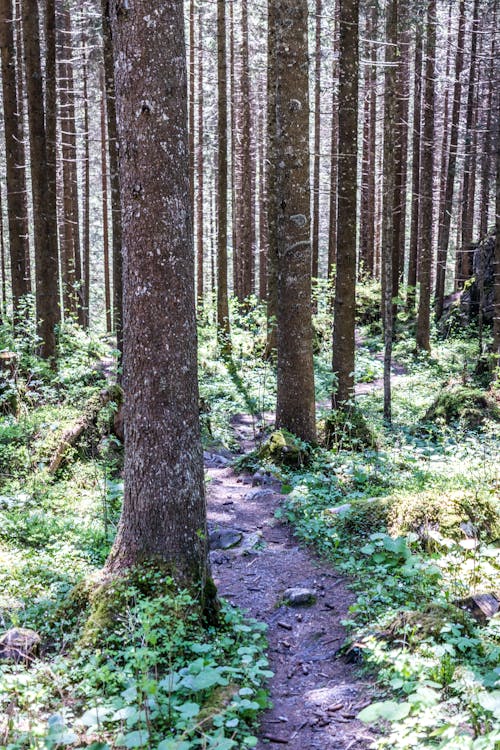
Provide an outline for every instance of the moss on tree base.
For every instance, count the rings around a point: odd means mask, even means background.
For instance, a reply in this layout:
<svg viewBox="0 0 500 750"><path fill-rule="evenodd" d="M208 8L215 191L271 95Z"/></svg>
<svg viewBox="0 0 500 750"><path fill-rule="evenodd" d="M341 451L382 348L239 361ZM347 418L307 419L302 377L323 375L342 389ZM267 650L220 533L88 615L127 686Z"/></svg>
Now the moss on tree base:
<svg viewBox="0 0 500 750"><path fill-rule="evenodd" d="M330 412L325 419L322 427L323 441L326 448L340 450L364 451L366 448L376 450L378 446L376 435L369 425L366 419L356 406L348 406Z"/></svg>

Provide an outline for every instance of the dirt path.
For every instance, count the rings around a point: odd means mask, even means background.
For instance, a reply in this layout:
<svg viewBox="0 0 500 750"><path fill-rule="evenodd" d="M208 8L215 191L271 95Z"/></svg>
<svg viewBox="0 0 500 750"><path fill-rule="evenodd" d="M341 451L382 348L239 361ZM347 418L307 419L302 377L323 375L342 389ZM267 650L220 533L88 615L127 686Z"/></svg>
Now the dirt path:
<svg viewBox="0 0 500 750"><path fill-rule="evenodd" d="M270 686L273 707L262 715L258 749L283 746L293 750L360 750L369 746L374 737L367 728L355 719L355 714L372 700L373 687L357 675L357 666L336 655L346 636L340 621L348 616L348 608L354 599L343 578L330 566L320 561L311 550L299 546L289 527L273 517L282 500L279 484L268 479L237 476L229 466L229 456L205 453L205 461L209 478L208 493L209 503L208 514L213 550L211 554L213 574L221 595L235 605L247 611L249 616L268 623L269 656L271 668L275 674ZM315 592L316 600L312 605L290 606L283 603L284 591L297 587ZM234 419L235 431L244 449L251 447L253 432L251 418L243 416ZM232 542L238 543L229 549L221 548Z"/></svg>

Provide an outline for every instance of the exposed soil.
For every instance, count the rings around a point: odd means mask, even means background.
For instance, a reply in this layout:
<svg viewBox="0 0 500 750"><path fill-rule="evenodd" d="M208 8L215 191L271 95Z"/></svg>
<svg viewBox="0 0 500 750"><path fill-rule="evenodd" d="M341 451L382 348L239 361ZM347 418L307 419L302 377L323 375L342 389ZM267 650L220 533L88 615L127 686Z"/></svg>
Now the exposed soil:
<svg viewBox="0 0 500 750"><path fill-rule="evenodd" d="M270 685L273 707L262 715L258 749L285 746L291 750L360 750L369 746L374 736L367 727L355 719L356 713L373 700L374 686L360 676L358 666L337 653L345 640L345 631L341 624L354 597L347 587L347 581L309 549L299 545L289 526L273 516L282 501L279 483L269 478L263 485L251 486L256 480L247 475L237 476L228 464L229 456L204 454L208 475L208 508L209 528L214 532L231 530L242 534L241 541L231 549L214 549L211 553L213 574L221 596L248 612L248 616L268 623L269 659L274 675ZM315 590L317 601L309 606L289 606L283 603L283 594L290 586ZM253 425L250 417L241 415L234 419L233 426L244 451L253 446Z"/></svg>

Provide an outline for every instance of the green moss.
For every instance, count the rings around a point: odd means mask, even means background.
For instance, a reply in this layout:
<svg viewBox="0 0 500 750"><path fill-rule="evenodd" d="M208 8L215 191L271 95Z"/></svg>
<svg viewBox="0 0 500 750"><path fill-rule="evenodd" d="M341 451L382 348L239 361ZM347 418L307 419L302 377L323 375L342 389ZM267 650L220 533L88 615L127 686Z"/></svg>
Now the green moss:
<svg viewBox="0 0 500 750"><path fill-rule="evenodd" d="M377 437L360 410L354 406L348 406L346 407L337 409L329 413L324 422L323 430L324 442L325 446L330 449L362 451L366 449L377 449Z"/></svg>
<svg viewBox="0 0 500 750"><path fill-rule="evenodd" d="M311 450L310 446L302 441L291 433L284 429L280 429L272 433L268 439L260 448L258 452L259 459L272 461L273 463L286 465L292 467L299 467L307 464L311 456Z"/></svg>
<svg viewBox="0 0 500 750"><path fill-rule="evenodd" d="M487 418L500 422L500 409L491 395L480 389L462 385L452 384L442 389L427 411L422 421L425 424L439 422L447 424L458 422L466 429L474 429L480 427Z"/></svg>
<svg viewBox="0 0 500 750"><path fill-rule="evenodd" d="M500 531L500 521L496 509L489 496L467 492L463 490L451 491L442 491L430 490L406 495L395 495L388 499L388 528L390 533L395 536L412 532L417 533L425 548L432 548L433 540L429 532L437 531L444 537L459 540L471 534L484 541L491 541L499 537Z"/></svg>
<svg viewBox="0 0 500 750"><path fill-rule="evenodd" d="M222 713L229 705L238 692L239 688L236 684L230 683L229 685L216 687L210 694L208 698L203 705L197 717L197 721L204 726L205 730L212 725L214 717Z"/></svg>
<svg viewBox="0 0 500 750"><path fill-rule="evenodd" d="M417 646L423 641L432 639L438 642L447 640L442 630L446 624L452 622L461 625L465 635L474 627L468 614L458 608L435 604L430 604L422 610L400 612L381 635L388 641L406 642L407 647Z"/></svg>
<svg viewBox="0 0 500 750"><path fill-rule="evenodd" d="M335 513L327 512L329 522L335 524L348 538L359 537L365 539L368 534L386 531L387 527L388 507L388 503L385 498L377 499L374 498L355 500L346 511L342 513Z"/></svg>

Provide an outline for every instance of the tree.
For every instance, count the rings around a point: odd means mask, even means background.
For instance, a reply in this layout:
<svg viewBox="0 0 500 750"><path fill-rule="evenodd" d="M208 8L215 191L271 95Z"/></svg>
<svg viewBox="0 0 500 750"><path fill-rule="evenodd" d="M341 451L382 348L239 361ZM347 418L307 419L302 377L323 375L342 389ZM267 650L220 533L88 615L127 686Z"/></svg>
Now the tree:
<svg viewBox="0 0 500 750"><path fill-rule="evenodd" d="M55 222L55 199L52 204L49 182L50 167L48 159L40 46L40 32L38 0L22 0L23 24L23 40L27 89L29 135L30 145L34 232L36 288L36 306L39 332L41 339L41 355L45 358L53 361L56 351L55 325L59 322L58 287L58 257L57 234L54 230Z"/></svg>
<svg viewBox="0 0 500 750"><path fill-rule="evenodd" d="M227 251L227 193L228 171L227 158L228 154L227 131L228 120L227 113L227 73L225 0L217 0L217 65L218 115L217 134L218 138L217 149L217 192L218 198L217 211L217 321L219 342L223 349L230 350L230 327L228 302Z"/></svg>
<svg viewBox="0 0 500 750"><path fill-rule="evenodd" d="M319 277L319 213L320 179L321 115L321 64L322 60L321 37L322 0L316 0L315 47L314 90L314 141L313 164L313 193L312 198L313 202L312 213L312 276L314 280Z"/></svg>
<svg viewBox="0 0 500 750"><path fill-rule="evenodd" d="M384 136L383 159L384 181L382 238L382 307L384 331L384 418L386 422L391 422L391 371L393 328L392 277L395 211L396 207L396 184L395 177L396 165L397 107L396 95L398 23L398 0L390 0L386 15L385 79L384 84Z"/></svg>
<svg viewBox="0 0 500 750"><path fill-rule="evenodd" d="M434 166L434 152L435 148L434 133L435 81L436 21L436 0L429 0L427 14L427 40L424 103L424 116L421 166L422 170L421 183L421 253L419 278L420 282L420 292L418 309L416 341L417 349L430 351L430 305L431 283L432 249Z"/></svg>
<svg viewBox="0 0 500 750"><path fill-rule="evenodd" d="M444 203L438 235L438 251L436 272L435 305L436 319L440 319L443 312L444 295L448 252L456 172L458 138L459 134L461 99L461 77L463 68L465 23L465 0L461 0L459 8L459 23L455 64L454 88L450 139Z"/></svg>
<svg viewBox="0 0 500 750"><path fill-rule="evenodd" d="M21 298L30 291L29 274L26 262L29 251L28 217L25 172L25 157L24 142L21 133L22 129L16 83L16 75L21 76L23 71L17 70L14 37L14 10L12 0L0 0L0 38L3 103L7 190L7 197L11 282L14 313L15 314Z"/></svg>
<svg viewBox="0 0 500 750"><path fill-rule="evenodd" d="M277 310L277 396L276 423L278 427L287 429L305 441L314 442L316 437L311 308L310 170L309 163L309 92L307 35L308 21L307 0L279 0L276 4L276 128L275 151L277 175L276 195L278 207Z"/></svg>
<svg viewBox="0 0 500 750"><path fill-rule="evenodd" d="M198 410L193 233L190 195L186 73L183 0L168 0L152 7L148 0L138 0L126 8L122 3L110 5L115 68L117 117L120 147L120 178L123 212L124 302L125 486L123 510L116 539L106 565L107 576L121 576L127 569L151 563L170 573L177 582L198 593L202 610L213 613L214 597L209 575L203 465Z"/></svg>
<svg viewBox="0 0 500 750"><path fill-rule="evenodd" d="M333 407L345 404L354 396L355 320L357 209L358 83L359 61L359 0L340 0L339 101L343 104L339 109L338 155L338 230L337 239L332 368L337 377L337 387L332 400Z"/></svg>
<svg viewBox="0 0 500 750"><path fill-rule="evenodd" d="M413 113L412 164L411 224L410 229L410 239L407 282L408 287L407 298L407 305L410 310L414 308L416 299L417 269L420 244L420 189L421 167L422 86L423 38L423 29L420 17L417 21L415 39Z"/></svg>

